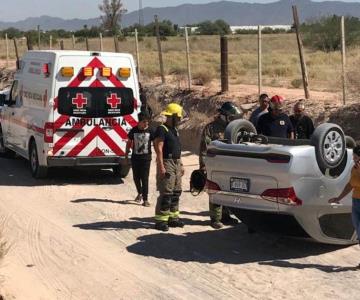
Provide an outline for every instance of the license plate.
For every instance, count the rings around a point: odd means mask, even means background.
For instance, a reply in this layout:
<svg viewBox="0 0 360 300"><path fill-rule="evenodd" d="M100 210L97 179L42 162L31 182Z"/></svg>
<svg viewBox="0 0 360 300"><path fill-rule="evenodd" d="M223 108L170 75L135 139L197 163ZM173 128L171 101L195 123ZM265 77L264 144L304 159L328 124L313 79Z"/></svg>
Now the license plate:
<svg viewBox="0 0 360 300"><path fill-rule="evenodd" d="M237 178L231 177L230 180L230 190L236 192L249 192L250 186L250 180L245 178Z"/></svg>

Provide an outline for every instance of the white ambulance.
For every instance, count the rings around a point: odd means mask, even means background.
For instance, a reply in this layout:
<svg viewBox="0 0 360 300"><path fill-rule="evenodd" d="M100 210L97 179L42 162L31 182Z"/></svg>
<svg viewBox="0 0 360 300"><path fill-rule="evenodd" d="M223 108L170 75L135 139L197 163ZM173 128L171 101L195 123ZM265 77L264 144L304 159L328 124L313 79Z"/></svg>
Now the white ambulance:
<svg viewBox="0 0 360 300"><path fill-rule="evenodd" d="M139 100L139 85L136 73L136 68L133 58L130 54L79 51L28 51L18 64L18 68L10 92L0 95L0 107L3 103L0 115L0 156L15 153L29 160L32 174L35 178L45 177L49 168L56 167L83 167L112 168L115 174L122 177L126 176L130 168L124 158L128 131L137 124L137 117L141 104Z"/></svg>

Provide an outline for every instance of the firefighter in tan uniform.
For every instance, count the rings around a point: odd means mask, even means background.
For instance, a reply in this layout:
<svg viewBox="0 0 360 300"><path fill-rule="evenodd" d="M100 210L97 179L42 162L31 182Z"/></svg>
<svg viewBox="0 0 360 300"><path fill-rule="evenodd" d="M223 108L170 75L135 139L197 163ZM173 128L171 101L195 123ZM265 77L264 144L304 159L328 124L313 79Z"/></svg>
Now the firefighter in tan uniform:
<svg viewBox="0 0 360 300"><path fill-rule="evenodd" d="M157 157L157 187L160 194L158 198L155 213L155 228L162 231L168 231L170 227L183 227L184 223L179 219L179 202L182 191L182 177L184 174L184 169L181 160L181 144L177 127L183 115L183 108L178 104L174 103L170 103L162 114L162 115L166 116L166 122L158 127L155 134L154 145Z"/></svg>
<svg viewBox="0 0 360 300"><path fill-rule="evenodd" d="M240 110L231 102L225 102L218 111L219 113L216 117L211 123L207 124L203 131L201 139L200 147L199 160L200 169L205 170L204 158L206 155L207 148L211 141L225 138L224 137L224 133L225 129L229 122L241 114ZM229 209L220 205L209 202L210 217L211 221L211 226L215 229L219 229L223 227L223 224L234 225L238 223L238 220L231 217Z"/></svg>

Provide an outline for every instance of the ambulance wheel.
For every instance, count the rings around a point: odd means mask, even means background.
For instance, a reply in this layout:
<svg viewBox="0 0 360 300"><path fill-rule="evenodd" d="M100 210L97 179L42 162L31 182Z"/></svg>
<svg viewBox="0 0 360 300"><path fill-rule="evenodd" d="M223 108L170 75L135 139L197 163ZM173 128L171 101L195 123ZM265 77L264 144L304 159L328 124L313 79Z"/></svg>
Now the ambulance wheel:
<svg viewBox="0 0 360 300"><path fill-rule="evenodd" d="M47 175L47 167L40 166L38 156L36 144L34 141L32 141L30 147L29 157L30 163L30 168L32 176L37 179L45 178Z"/></svg>
<svg viewBox="0 0 360 300"><path fill-rule="evenodd" d="M1 124L0 125L0 157L12 158L15 157L15 152L11 151L11 150L5 147L5 144L2 131Z"/></svg>
<svg viewBox="0 0 360 300"><path fill-rule="evenodd" d="M112 168L115 177L126 178L129 173L130 169L130 165L119 165L117 166Z"/></svg>

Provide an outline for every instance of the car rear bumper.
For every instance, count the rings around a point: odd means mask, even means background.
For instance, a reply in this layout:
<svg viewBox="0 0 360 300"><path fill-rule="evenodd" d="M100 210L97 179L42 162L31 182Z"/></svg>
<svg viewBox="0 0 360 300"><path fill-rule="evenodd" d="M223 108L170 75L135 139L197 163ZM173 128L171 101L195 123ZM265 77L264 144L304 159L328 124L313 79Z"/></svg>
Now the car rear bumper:
<svg viewBox="0 0 360 300"><path fill-rule="evenodd" d="M102 167L110 167L125 164L126 162L124 157L114 156L107 157L48 157L47 162L48 167L85 167L89 166Z"/></svg>
<svg viewBox="0 0 360 300"><path fill-rule="evenodd" d="M340 245L350 245L356 243L356 237L351 222L351 207L345 206L341 206L335 209L328 205L320 205L290 206L280 205L261 199L262 196L223 192L209 194L210 202L229 207L242 222L250 227L255 228L261 231L269 231L292 236L309 237L318 242L322 243Z"/></svg>
<svg viewBox="0 0 360 300"><path fill-rule="evenodd" d="M263 199L260 195L257 195L245 193L237 193L220 191L215 193L209 193L209 198L211 203L237 208L250 210L261 211L278 212L279 210L277 202L268 201Z"/></svg>

